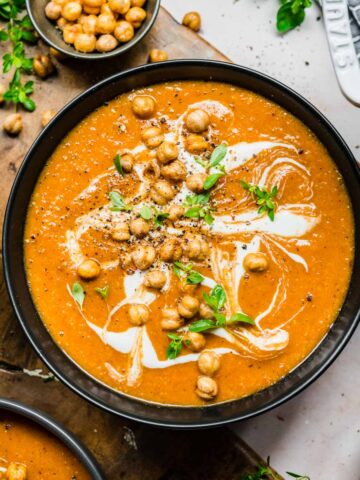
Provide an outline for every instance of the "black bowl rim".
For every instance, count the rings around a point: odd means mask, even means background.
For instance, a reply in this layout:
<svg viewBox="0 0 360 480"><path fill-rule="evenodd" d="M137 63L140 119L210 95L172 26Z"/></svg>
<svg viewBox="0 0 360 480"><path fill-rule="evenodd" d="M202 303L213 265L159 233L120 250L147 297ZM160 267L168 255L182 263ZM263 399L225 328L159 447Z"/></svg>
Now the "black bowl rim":
<svg viewBox="0 0 360 480"><path fill-rule="evenodd" d="M160 7L161 0L155 0L155 5L149 22L145 24L145 28L140 33L136 32L134 36L130 41L120 45L110 52L100 53L102 52L94 53L86 53L78 52L74 49L70 51L66 50L59 45L49 39L46 34L37 23L32 12L32 0L26 0L26 8L29 16L37 32L40 36L48 45L61 52L68 57L70 57L82 60L102 60L114 57L123 53L124 53L130 49L143 39L149 32L153 25L158 15Z"/></svg>
<svg viewBox="0 0 360 480"><path fill-rule="evenodd" d="M90 450L71 433L68 429L44 412L18 401L0 397L0 410L5 410L18 415L32 421L52 434L62 442L77 458L94 480L104 480L104 476L98 464Z"/></svg>
<svg viewBox="0 0 360 480"><path fill-rule="evenodd" d="M167 421L154 420L123 412L107 405L104 401L99 401L74 383L66 375L59 372L58 367L48 360L26 322L21 316L16 303L9 267L8 233L10 229L11 207L15 193L24 174L28 163L42 138L46 136L48 128L54 123L66 112L74 108L93 93L114 82L125 77L140 74L149 70L161 69L166 66L183 69L193 66L211 67L234 70L265 81L306 108L317 121L322 124L325 129L335 137L336 141L346 156L358 184L360 186L360 169L350 149L340 134L327 118L320 111L301 95L279 81L267 75L246 67L216 60L192 59L172 60L134 67L113 75L92 86L77 96L62 108L43 131L37 136L27 153L19 169L11 190L5 213L3 233L3 263L5 282L12 306L21 325L31 344L41 359L48 367L62 382L79 395L102 409L125 418L160 427L180 429L209 428L227 424L255 417L281 405L297 395L310 385L325 372L339 355L349 341L360 321L360 305L350 325L330 354L319 368L298 386L255 411L234 415L224 419L214 419L207 421L199 421L185 424ZM214 409L230 402L237 402L235 400L202 406L194 406L168 405L174 407L192 409ZM159 404L128 396L131 400L166 408L167 405ZM320 342L309 355L318 349ZM306 361L307 356L300 365Z"/></svg>

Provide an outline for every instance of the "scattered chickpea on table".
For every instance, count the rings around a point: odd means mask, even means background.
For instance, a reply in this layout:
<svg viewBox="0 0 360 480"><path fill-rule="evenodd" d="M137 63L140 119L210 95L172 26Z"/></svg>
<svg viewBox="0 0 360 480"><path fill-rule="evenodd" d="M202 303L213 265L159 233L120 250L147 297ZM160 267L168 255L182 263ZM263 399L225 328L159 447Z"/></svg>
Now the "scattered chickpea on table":
<svg viewBox="0 0 360 480"><path fill-rule="evenodd" d="M183 18L182 23L185 26L196 32L200 31L201 25L201 17L199 13L194 11L193 11L186 13Z"/></svg>

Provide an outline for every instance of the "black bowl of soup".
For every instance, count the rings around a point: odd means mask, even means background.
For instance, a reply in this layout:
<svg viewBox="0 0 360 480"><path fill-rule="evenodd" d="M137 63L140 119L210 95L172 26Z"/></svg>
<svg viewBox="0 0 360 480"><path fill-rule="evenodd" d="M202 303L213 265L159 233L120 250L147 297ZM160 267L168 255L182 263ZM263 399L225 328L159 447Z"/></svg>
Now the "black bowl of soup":
<svg viewBox="0 0 360 480"><path fill-rule="evenodd" d="M138 67L108 78L77 97L58 114L34 142L19 171L7 206L3 243L5 277L13 307L33 347L58 378L84 398L113 413L154 425L184 428L209 427L258 415L293 397L321 375L345 346L358 324L360 303L358 242L360 223L359 169L347 145L326 118L301 96L272 78L240 66L213 61L185 60Z"/></svg>
<svg viewBox="0 0 360 480"><path fill-rule="evenodd" d="M45 478L55 477L64 479L75 478L79 480L100 480L104 478L96 461L86 447L79 442L72 434L46 414L33 408L16 401L0 398L0 442L2 446L0 462L0 472L10 479Z"/></svg>

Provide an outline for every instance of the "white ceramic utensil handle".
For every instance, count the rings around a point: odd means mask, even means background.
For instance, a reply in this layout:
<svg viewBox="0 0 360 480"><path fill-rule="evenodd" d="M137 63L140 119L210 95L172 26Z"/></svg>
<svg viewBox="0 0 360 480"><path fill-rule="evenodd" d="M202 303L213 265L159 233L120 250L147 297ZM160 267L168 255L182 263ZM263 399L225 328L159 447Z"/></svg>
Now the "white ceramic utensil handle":
<svg viewBox="0 0 360 480"><path fill-rule="evenodd" d="M346 97L355 105L360 106L360 65L356 53L351 33L349 16L348 11L348 5L346 0L321 0L323 11L324 21L332 60L340 87Z"/></svg>

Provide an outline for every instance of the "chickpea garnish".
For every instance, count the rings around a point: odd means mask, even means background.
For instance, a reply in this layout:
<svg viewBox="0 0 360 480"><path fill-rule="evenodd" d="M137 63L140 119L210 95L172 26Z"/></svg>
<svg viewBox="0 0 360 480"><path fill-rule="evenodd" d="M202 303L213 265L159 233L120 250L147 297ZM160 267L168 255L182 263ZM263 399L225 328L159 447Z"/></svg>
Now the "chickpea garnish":
<svg viewBox="0 0 360 480"><path fill-rule="evenodd" d="M158 147L164 140L164 136L160 127L148 127L141 132L141 138L144 144L150 149L152 149Z"/></svg>
<svg viewBox="0 0 360 480"><path fill-rule="evenodd" d="M153 186L150 191L150 195L153 201L159 205L164 205L170 201L175 196L175 192L173 188L169 182L165 180L158 180Z"/></svg>
<svg viewBox="0 0 360 480"><path fill-rule="evenodd" d="M159 147L157 150L157 157L160 163L165 164L166 164L173 161L173 160L177 159L179 151L177 145L173 142L168 141L164 141Z"/></svg>
<svg viewBox="0 0 360 480"><path fill-rule="evenodd" d="M71 22L73 22L78 19L81 15L82 11L82 7L80 3L75 1L72 1L65 3L61 11L62 17Z"/></svg>
<svg viewBox="0 0 360 480"><path fill-rule="evenodd" d="M74 47L79 51L85 53L89 53L95 50L96 44L96 37L94 34L86 33L79 33L75 35L74 43Z"/></svg>
<svg viewBox="0 0 360 480"><path fill-rule="evenodd" d="M161 328L165 330L176 330L182 326L183 326L184 322L184 321L180 316L178 310L175 308L166 308L162 310L162 313Z"/></svg>
<svg viewBox="0 0 360 480"><path fill-rule="evenodd" d="M84 5L83 7L83 11L87 14L92 15L96 15L100 14L100 8L98 7L91 7L87 5Z"/></svg>
<svg viewBox="0 0 360 480"><path fill-rule="evenodd" d="M149 320L150 314L149 310L147 306L143 304L134 304L130 306L129 311L129 320L132 325L136 326L140 326L145 324Z"/></svg>
<svg viewBox="0 0 360 480"><path fill-rule="evenodd" d="M168 60L168 55L166 51L158 49L151 49L149 53L149 59L151 63L154 63Z"/></svg>
<svg viewBox="0 0 360 480"><path fill-rule="evenodd" d="M131 6L134 7L143 7L144 3L145 5L146 0L131 0Z"/></svg>
<svg viewBox="0 0 360 480"><path fill-rule="evenodd" d="M199 133L203 132L208 129L210 122L210 118L206 111L201 109L197 109L188 113L185 119L185 125L190 131L195 133Z"/></svg>
<svg viewBox="0 0 360 480"><path fill-rule="evenodd" d="M199 311L201 318L208 319L212 319L214 316L214 312L212 308L204 302L201 302Z"/></svg>
<svg viewBox="0 0 360 480"><path fill-rule="evenodd" d="M164 177L168 179L176 182L185 180L187 172L185 165L180 161L179 160L175 160L169 164L165 165L161 168L161 173Z"/></svg>
<svg viewBox="0 0 360 480"><path fill-rule="evenodd" d="M206 350L200 353L198 360L198 369L203 375L210 376L214 375L218 371L220 367L220 357L214 352L210 350Z"/></svg>
<svg viewBox="0 0 360 480"><path fill-rule="evenodd" d="M12 462L10 462L7 468L4 479L9 480L26 480L27 478L27 467L23 464Z"/></svg>
<svg viewBox="0 0 360 480"><path fill-rule="evenodd" d="M126 14L129 9L131 4L130 0L109 0L108 4L110 8L112 11L122 15Z"/></svg>
<svg viewBox="0 0 360 480"><path fill-rule="evenodd" d="M55 111L51 110L47 110L43 112L41 118L41 123L43 127L45 127L55 115L56 113Z"/></svg>
<svg viewBox="0 0 360 480"><path fill-rule="evenodd" d="M125 16L125 20L132 24L134 28L139 28L146 17L146 12L143 8L139 7L133 7L128 10L128 11Z"/></svg>
<svg viewBox="0 0 360 480"><path fill-rule="evenodd" d="M103 3L103 0L83 0L83 4L89 7L94 8L100 8Z"/></svg>
<svg viewBox="0 0 360 480"><path fill-rule="evenodd" d="M142 218L138 217L139 218L132 219L130 223L130 232L138 238L142 238L146 236L149 233L150 227L148 222Z"/></svg>
<svg viewBox="0 0 360 480"><path fill-rule="evenodd" d="M195 316L198 312L199 310L199 300L195 297L188 295L184 295L179 302L178 306L178 310L180 315L185 318L191 318Z"/></svg>
<svg viewBox="0 0 360 480"><path fill-rule="evenodd" d="M196 193L201 193L204 189L204 184L207 177L207 175L202 173L199 173L188 176L186 180L186 184L189 189Z"/></svg>
<svg viewBox="0 0 360 480"><path fill-rule="evenodd" d="M134 162L135 161L134 156L130 153L122 153L124 154L120 154L120 161L122 169L124 172L129 173L132 171Z"/></svg>
<svg viewBox="0 0 360 480"><path fill-rule="evenodd" d="M128 253L122 253L119 259L120 267L126 271L130 271L134 269L134 265L132 257L132 255Z"/></svg>
<svg viewBox="0 0 360 480"><path fill-rule="evenodd" d="M114 32L114 35L119 42L124 43L130 41L134 36L134 28L129 22L125 21L118 21L116 25Z"/></svg>
<svg viewBox="0 0 360 480"><path fill-rule="evenodd" d="M183 244L183 248L184 252L190 259L199 260L204 260L209 254L209 246L207 242L199 235L195 235L189 234L184 237Z"/></svg>
<svg viewBox="0 0 360 480"><path fill-rule="evenodd" d="M185 26L196 32L200 31L201 25L201 18L199 13L197 12L193 11L185 14L181 23Z"/></svg>
<svg viewBox="0 0 360 480"><path fill-rule="evenodd" d="M57 20L61 15L62 9L61 5L54 3L56 2L50 1L45 7L45 15L51 20Z"/></svg>
<svg viewBox="0 0 360 480"><path fill-rule="evenodd" d="M144 285L147 287L155 289L159 289L159 290L163 288L166 282L166 276L162 271L158 270L154 270L150 272L148 272L145 276L144 281Z"/></svg>
<svg viewBox="0 0 360 480"><path fill-rule="evenodd" d="M49 55L38 54L33 60L33 69L36 75L40 77L41 78L45 78L53 73L55 69L54 65Z"/></svg>
<svg viewBox="0 0 360 480"><path fill-rule="evenodd" d="M202 399L207 400L211 400L215 398L217 396L218 392L218 386L215 380L208 376L199 376L197 380L196 390L195 390L197 395Z"/></svg>
<svg viewBox="0 0 360 480"><path fill-rule="evenodd" d="M59 61L61 61L65 59L66 57L63 53L59 51L52 47L50 47L49 50L50 54L54 57Z"/></svg>
<svg viewBox="0 0 360 480"><path fill-rule="evenodd" d="M140 270L145 270L149 268L153 263L156 257L156 252L153 246L144 246L140 245L135 248L136 249L132 252L131 257L136 267Z"/></svg>
<svg viewBox="0 0 360 480"><path fill-rule="evenodd" d="M57 25L59 29L63 31L65 27L65 26L69 25L73 25L68 23L70 22L68 22L62 17L60 17L56 22Z"/></svg>
<svg viewBox="0 0 360 480"><path fill-rule="evenodd" d="M66 24L63 30L63 37L65 42L70 44L74 44L76 35L83 32L83 27L79 24Z"/></svg>
<svg viewBox="0 0 360 480"><path fill-rule="evenodd" d="M201 135L195 134L190 134L186 139L186 148L189 153L198 154L206 150L207 150L208 146L207 142L205 140Z"/></svg>
<svg viewBox="0 0 360 480"><path fill-rule="evenodd" d="M96 44L96 50L100 52L107 52L113 50L118 44L118 43L116 39L113 35L109 34L103 34L97 39Z"/></svg>
<svg viewBox="0 0 360 480"><path fill-rule="evenodd" d="M199 352L200 351L205 347L206 343L206 341L204 335L200 333L188 331L184 336L184 345L189 349L195 352Z"/></svg>
<svg viewBox="0 0 360 480"><path fill-rule="evenodd" d="M101 269L99 262L93 259L89 259L85 260L79 265L77 269L77 273L82 279L87 280L91 280L99 276Z"/></svg>
<svg viewBox="0 0 360 480"><path fill-rule="evenodd" d="M87 15L81 22L82 27L85 34L91 34L95 35L96 31L96 21L97 17L94 15ZM96 42L96 37L95 39L95 44ZM95 46L94 44L94 48L95 50Z"/></svg>
<svg viewBox="0 0 360 480"><path fill-rule="evenodd" d="M256 252L258 253L250 253L245 256L243 263L244 268L249 272L262 272L268 269L269 265L269 263L266 254L265 254L261 252Z"/></svg>
<svg viewBox="0 0 360 480"><path fill-rule="evenodd" d="M182 248L177 239L175 239L171 238L164 241L159 250L159 255L160 259L166 262L172 262L176 261L180 259L182 255Z"/></svg>
<svg viewBox="0 0 360 480"><path fill-rule="evenodd" d="M114 17L112 13L102 13L97 17L96 22L96 33L101 34L109 34L113 33L116 25L116 22Z"/></svg>
<svg viewBox="0 0 360 480"><path fill-rule="evenodd" d="M177 220L183 216L185 211L183 207L180 205L171 205L168 210L168 215L169 213L168 219L173 222Z"/></svg>
<svg viewBox="0 0 360 480"><path fill-rule="evenodd" d="M132 104L132 109L135 115L143 119L147 119L153 116L155 112L156 108L156 104L155 100L151 97L146 95L138 95L133 98Z"/></svg>
<svg viewBox="0 0 360 480"><path fill-rule="evenodd" d="M23 122L22 117L19 113L14 113L7 116L3 124L3 130L8 134L12 136L17 136L21 131L23 127Z"/></svg>
<svg viewBox="0 0 360 480"><path fill-rule="evenodd" d="M111 234L112 239L116 241L126 241L130 239L130 234L129 225L125 222L120 222L112 229Z"/></svg>

